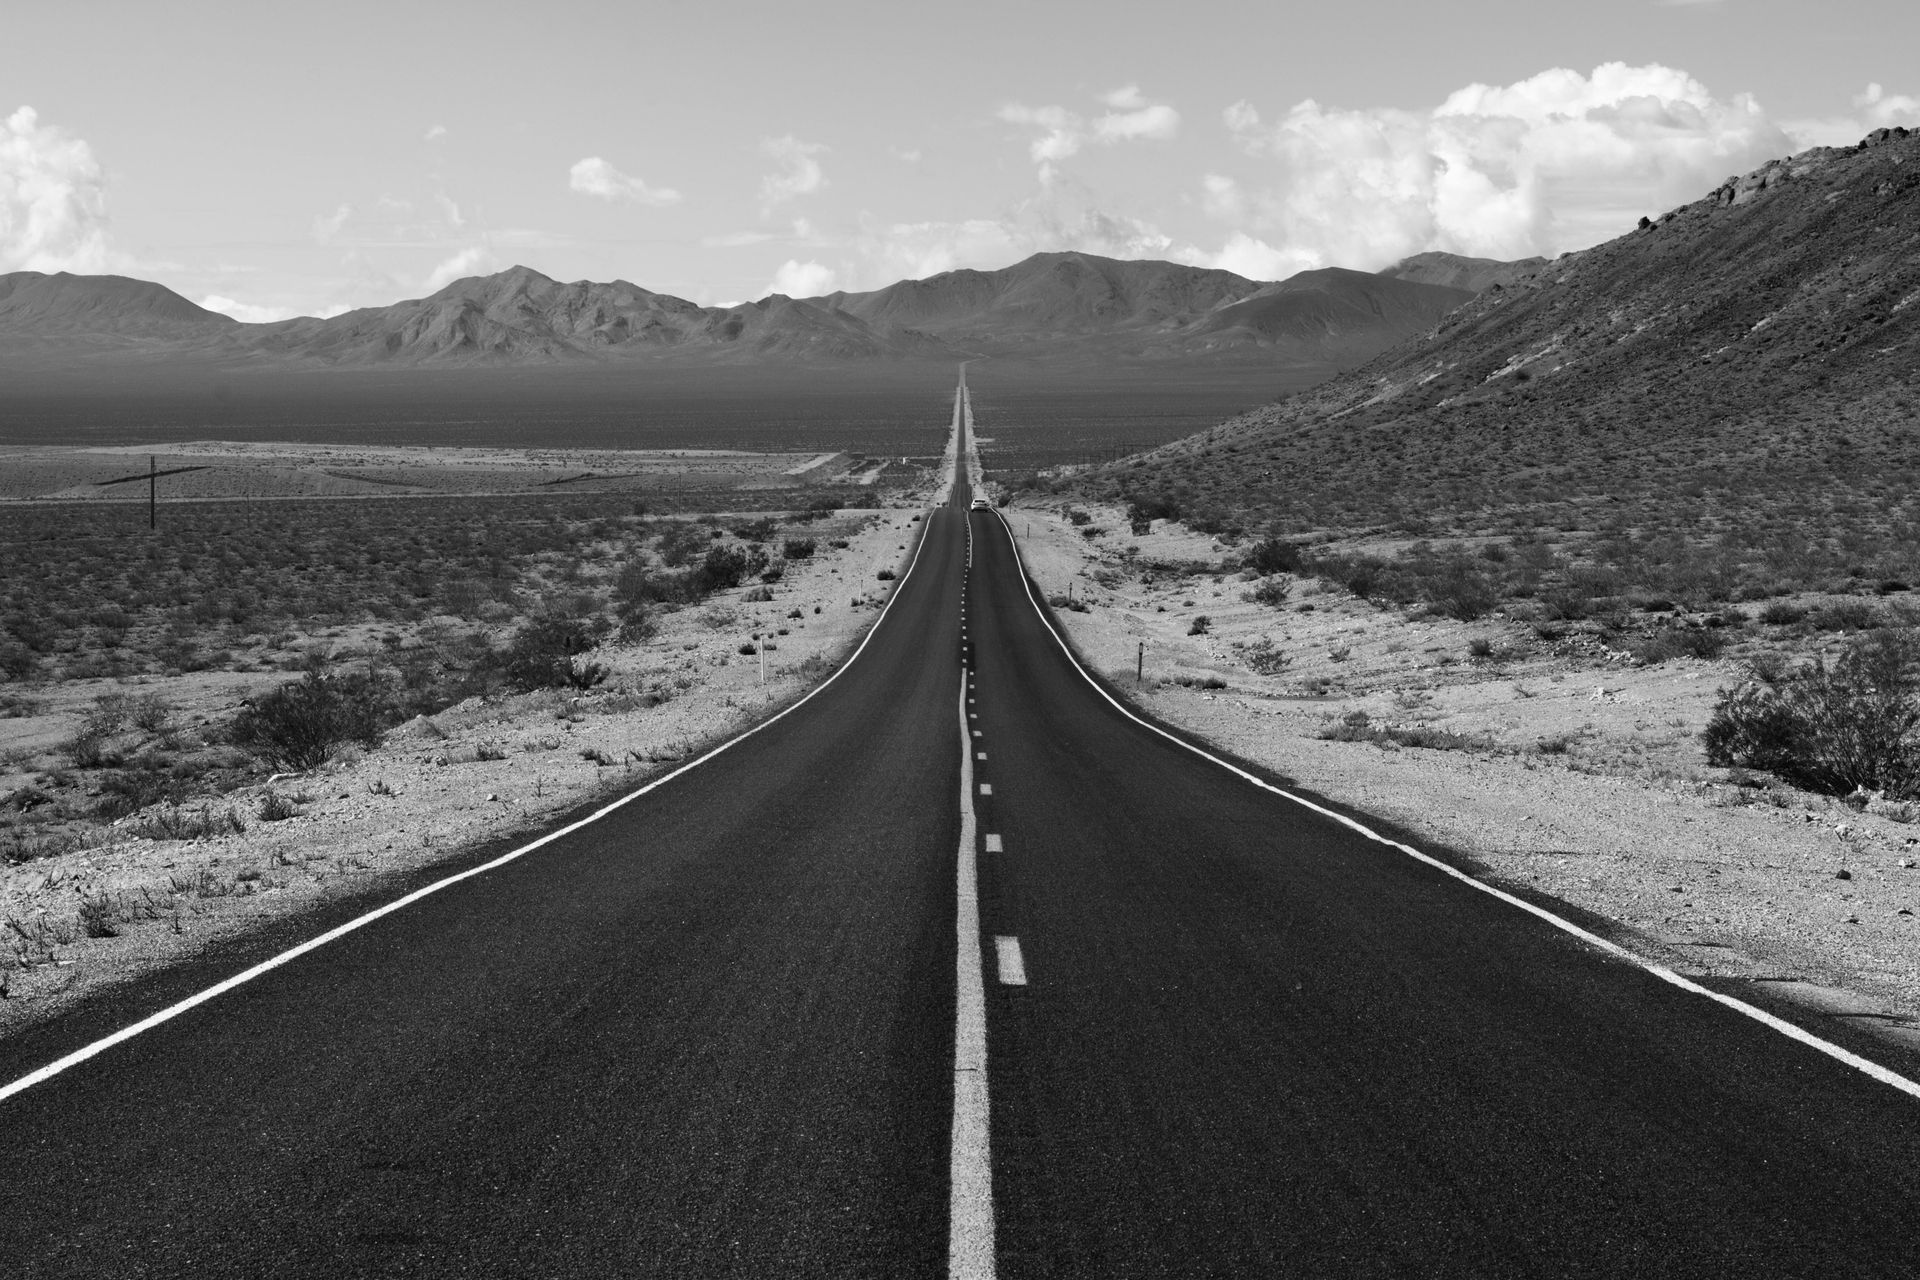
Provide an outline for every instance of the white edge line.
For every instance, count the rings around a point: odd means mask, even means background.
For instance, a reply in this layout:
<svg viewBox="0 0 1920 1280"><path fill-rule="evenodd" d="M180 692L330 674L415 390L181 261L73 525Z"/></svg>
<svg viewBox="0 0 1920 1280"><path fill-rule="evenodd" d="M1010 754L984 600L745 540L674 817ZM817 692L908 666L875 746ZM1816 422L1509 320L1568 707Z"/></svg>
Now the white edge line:
<svg viewBox="0 0 1920 1280"><path fill-rule="evenodd" d="M431 883L331 929L68 1054L0 1087L0 1102L48 1080L128 1040L165 1023L213 999L383 917L464 880L495 870L560 838L600 820L642 796L710 760L789 715L827 689L858 659L880 628L918 564L930 519L920 519L920 537L907 571L857 648L828 678L791 705L724 742L690 762L609 803L590 814L485 863Z"/></svg>
<svg viewBox="0 0 1920 1280"><path fill-rule="evenodd" d="M995 510L1021 572L1022 583L1034 609L1074 668L1100 696L1128 719L1257 786L1301 806L1336 821L1368 839L1397 850L1457 880L1540 919L1679 988L1721 1004L1904 1093L1920 1100L1920 1083L1754 1005L1706 987L1584 929L1550 911L1478 879L1414 847L1379 834L1358 821L1270 783L1139 717L1105 690L1083 666L1036 598L1018 544L1005 515Z"/></svg>

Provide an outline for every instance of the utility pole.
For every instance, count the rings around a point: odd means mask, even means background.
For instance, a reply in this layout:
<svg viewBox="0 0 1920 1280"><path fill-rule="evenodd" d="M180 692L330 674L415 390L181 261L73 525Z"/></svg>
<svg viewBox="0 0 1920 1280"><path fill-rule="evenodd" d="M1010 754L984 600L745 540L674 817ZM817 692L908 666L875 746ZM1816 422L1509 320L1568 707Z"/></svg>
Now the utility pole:
<svg viewBox="0 0 1920 1280"><path fill-rule="evenodd" d="M1137 685L1143 683L1144 661L1144 642L1142 639L1138 646L1136 680Z"/></svg>
<svg viewBox="0 0 1920 1280"><path fill-rule="evenodd" d="M157 528L157 463L154 455L149 455L149 526L150 532Z"/></svg>

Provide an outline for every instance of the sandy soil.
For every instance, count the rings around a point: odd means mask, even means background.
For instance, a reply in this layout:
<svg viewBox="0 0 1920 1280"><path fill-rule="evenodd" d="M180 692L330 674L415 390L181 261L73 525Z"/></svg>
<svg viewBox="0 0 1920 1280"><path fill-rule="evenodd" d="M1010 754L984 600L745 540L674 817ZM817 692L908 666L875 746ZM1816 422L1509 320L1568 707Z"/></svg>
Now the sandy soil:
<svg viewBox="0 0 1920 1280"><path fill-rule="evenodd" d="M918 508L842 512L848 546L793 563L766 603L742 602L744 588L718 594L700 607L662 616L660 633L642 646L611 646L593 656L613 668L607 683L580 697L553 691L465 703L400 727L375 751L350 750L316 771L243 788L212 803L215 813L231 808L247 827L241 834L181 841L109 837L97 847L0 869L0 932L11 955L0 961L0 1034L40 1019L86 995L331 897L365 889L379 878L451 857L481 841L540 826L542 820L591 798L627 790L801 695L835 669L870 628L896 584L877 577L883 568L901 575L918 537ZM203 674L168 680L74 682L49 691L38 715L0 722L0 760L70 736L94 695L105 691L162 693L185 722L225 720L246 694L290 678L281 673ZM114 937L86 937L80 911L106 895ZM269 823L259 816L269 793L293 802L297 816ZM760 656L739 653L755 634L769 638L763 684ZM32 780L29 774L0 777L0 794Z"/></svg>
<svg viewBox="0 0 1920 1280"><path fill-rule="evenodd" d="M1130 545L1140 560L1222 560L1223 547L1177 526L1133 539L1120 512L1087 507L1092 526L1114 531L1087 538L1056 510L1019 506L1007 513L1035 581L1047 592L1090 602L1088 612L1057 610L1082 655L1155 714L1297 781L1305 789L1391 820L1429 845L1462 853L1492 881L1548 895L1615 923L1614 934L1641 954L1689 973L1741 978L1882 1032L1911 1051L1920 1047L1920 829L1898 805L1871 813L1779 786L1740 786L1729 772L1708 766L1698 737L1720 689L1740 679L1735 662L1686 659L1638 669L1595 645L1541 644L1529 628L1497 618L1478 623L1415 619L1301 581L1280 610L1242 599L1251 584L1234 576L1143 577L1121 558ZM1379 725L1432 727L1480 740L1472 750L1440 750L1324 740L1319 734L1357 711ZM1276 674L1256 675L1241 648L1266 636L1291 662ZM1470 657L1473 641L1490 641L1491 657ZM1200 614L1211 618L1207 634L1188 635Z"/></svg>

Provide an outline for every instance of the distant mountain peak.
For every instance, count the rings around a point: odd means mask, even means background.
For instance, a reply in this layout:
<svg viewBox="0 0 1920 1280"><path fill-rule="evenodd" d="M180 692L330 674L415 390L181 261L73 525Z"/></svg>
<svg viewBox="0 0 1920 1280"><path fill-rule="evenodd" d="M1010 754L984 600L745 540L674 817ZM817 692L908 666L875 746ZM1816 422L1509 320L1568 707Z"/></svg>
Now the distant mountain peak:
<svg viewBox="0 0 1920 1280"><path fill-rule="evenodd" d="M1532 275L1547 265L1548 260L1542 256L1510 261L1470 257L1440 251L1430 251L1410 256L1379 272L1382 276L1466 290L1477 294L1495 285L1509 286Z"/></svg>
<svg viewBox="0 0 1920 1280"><path fill-rule="evenodd" d="M156 285L110 277L0 276L0 336L86 330L161 333L172 323L210 355L202 320L235 329L227 357L345 367L653 359L730 361L1004 357L1125 363L1142 359L1279 360L1293 368L1350 366L1396 342L1469 295L1336 269L1269 286L1221 269L1064 250L1041 252L998 270L956 269L866 292L798 299L779 293L734 306L708 308L621 281L561 283L526 265L455 280L429 296L331 317L239 326ZM1232 308L1259 299L1258 316Z"/></svg>

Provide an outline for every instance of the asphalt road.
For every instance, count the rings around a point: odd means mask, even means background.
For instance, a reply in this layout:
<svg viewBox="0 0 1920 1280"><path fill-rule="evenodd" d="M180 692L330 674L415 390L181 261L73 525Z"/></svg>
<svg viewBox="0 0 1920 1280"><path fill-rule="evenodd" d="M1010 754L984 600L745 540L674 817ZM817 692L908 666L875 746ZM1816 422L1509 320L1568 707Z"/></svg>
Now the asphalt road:
<svg viewBox="0 0 1920 1280"><path fill-rule="evenodd" d="M947 1272L956 1062L956 888L977 856L991 1138L992 1251L1000 1276L1912 1276L1920 1102L1220 768L1119 714L1070 664L1032 604L999 516L969 511L962 478L866 649L830 687L784 718L594 824L392 913L0 1103L0 1272L12 1276L933 1276ZM285 932L119 993L0 1046L1 1084L285 945ZM961 712L973 776L962 794Z"/></svg>

